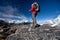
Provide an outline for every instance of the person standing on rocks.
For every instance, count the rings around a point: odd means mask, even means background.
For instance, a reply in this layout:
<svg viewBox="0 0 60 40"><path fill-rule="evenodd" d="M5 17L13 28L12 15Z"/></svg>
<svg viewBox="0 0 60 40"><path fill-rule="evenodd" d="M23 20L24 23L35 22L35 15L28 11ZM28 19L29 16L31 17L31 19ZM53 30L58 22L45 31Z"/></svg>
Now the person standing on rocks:
<svg viewBox="0 0 60 40"><path fill-rule="evenodd" d="M37 13L41 10L39 10L39 6L37 2L35 2L31 5L31 9L28 11L32 12L32 13L33 25L35 27L37 23L36 22L36 17Z"/></svg>

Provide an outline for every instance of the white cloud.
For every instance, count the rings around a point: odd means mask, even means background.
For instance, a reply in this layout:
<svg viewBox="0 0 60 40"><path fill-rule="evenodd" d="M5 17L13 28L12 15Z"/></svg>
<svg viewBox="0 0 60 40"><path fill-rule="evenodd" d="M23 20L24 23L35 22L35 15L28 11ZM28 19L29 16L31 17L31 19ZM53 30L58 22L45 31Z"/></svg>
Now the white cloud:
<svg viewBox="0 0 60 40"><path fill-rule="evenodd" d="M26 16L19 13L17 8L13 8L12 6L5 6L5 7L0 6L0 9L1 11L0 11L0 16L3 18L0 18L1 20L4 20L10 23L12 22L15 22L18 23L18 22L23 22L23 21L27 22L28 21ZM19 20L16 20L12 18L16 18L19 19ZM21 20L20 20L21 19Z"/></svg>
<svg viewBox="0 0 60 40"><path fill-rule="evenodd" d="M28 19L26 17L22 15L23 16L19 16L11 15L4 14L1 16L8 18L15 18L24 19Z"/></svg>
<svg viewBox="0 0 60 40"><path fill-rule="evenodd" d="M6 19L0 18L0 20L4 20Z"/></svg>
<svg viewBox="0 0 60 40"><path fill-rule="evenodd" d="M0 6L0 10L2 10L0 12L3 12L5 14L13 14L13 13L18 11L17 8L13 8L12 6Z"/></svg>

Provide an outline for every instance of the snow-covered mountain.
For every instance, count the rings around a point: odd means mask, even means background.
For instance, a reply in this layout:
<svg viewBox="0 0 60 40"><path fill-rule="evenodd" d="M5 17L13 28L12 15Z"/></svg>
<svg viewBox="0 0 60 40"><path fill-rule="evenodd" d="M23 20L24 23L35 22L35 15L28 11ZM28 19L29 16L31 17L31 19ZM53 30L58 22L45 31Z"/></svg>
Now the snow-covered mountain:
<svg viewBox="0 0 60 40"><path fill-rule="evenodd" d="M28 22L28 20L11 20L7 22L11 23L19 23Z"/></svg>
<svg viewBox="0 0 60 40"><path fill-rule="evenodd" d="M56 26L60 26L60 15L58 15L57 18L50 20L40 21L39 23L40 25L47 24L51 26L52 27Z"/></svg>
<svg viewBox="0 0 60 40"><path fill-rule="evenodd" d="M41 25L46 24L53 24L52 20L42 20L44 21L40 21L37 23Z"/></svg>
<svg viewBox="0 0 60 40"><path fill-rule="evenodd" d="M38 21L38 24L43 25L43 24L47 24L51 26L52 27L56 26L60 26L60 15L59 15L54 19L50 20L46 20ZM8 20L10 19L6 20L8 23L19 23L28 22L32 22L28 20L27 19L21 20ZM1 20L2 20L2 19L1 18ZM4 19L4 21L5 21L5 20Z"/></svg>
<svg viewBox="0 0 60 40"><path fill-rule="evenodd" d="M58 25L60 25L60 14L58 17L53 20L53 24Z"/></svg>

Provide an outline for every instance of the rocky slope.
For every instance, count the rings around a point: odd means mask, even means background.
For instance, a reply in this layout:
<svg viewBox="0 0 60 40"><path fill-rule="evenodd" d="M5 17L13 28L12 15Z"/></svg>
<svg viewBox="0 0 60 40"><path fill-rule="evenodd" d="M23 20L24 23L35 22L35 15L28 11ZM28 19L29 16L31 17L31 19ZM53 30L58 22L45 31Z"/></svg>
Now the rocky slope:
<svg viewBox="0 0 60 40"><path fill-rule="evenodd" d="M52 27L49 25L48 24L41 25L41 26L37 25L37 27L34 28L31 23L21 23L21 24L14 24L12 23L12 24L9 24L9 25L7 24L7 25L6 24L3 24L0 26L0 40L59 40L60 39L60 26L55 26L55 27ZM39 26L39 27L38 26Z"/></svg>

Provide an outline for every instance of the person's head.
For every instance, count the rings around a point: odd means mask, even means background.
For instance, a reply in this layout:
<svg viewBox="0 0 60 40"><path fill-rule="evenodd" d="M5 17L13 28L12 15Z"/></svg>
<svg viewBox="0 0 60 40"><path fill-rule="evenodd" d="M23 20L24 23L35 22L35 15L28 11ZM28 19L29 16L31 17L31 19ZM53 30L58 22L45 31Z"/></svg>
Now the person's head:
<svg viewBox="0 0 60 40"><path fill-rule="evenodd" d="M39 6L37 2L35 2L31 5L35 7L35 11L39 12L40 8L39 10Z"/></svg>

